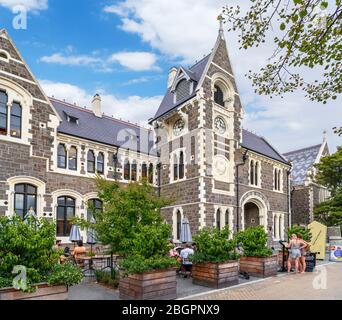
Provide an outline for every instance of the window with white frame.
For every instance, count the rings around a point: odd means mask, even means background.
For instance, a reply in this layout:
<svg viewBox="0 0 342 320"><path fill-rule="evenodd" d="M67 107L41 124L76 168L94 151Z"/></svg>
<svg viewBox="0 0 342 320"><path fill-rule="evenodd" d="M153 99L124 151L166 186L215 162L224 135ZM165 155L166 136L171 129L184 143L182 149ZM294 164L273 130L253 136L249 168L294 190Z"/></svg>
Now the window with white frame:
<svg viewBox="0 0 342 320"><path fill-rule="evenodd" d="M124 180L129 181L138 181L138 164L136 160L134 160L130 161L130 160L126 158L124 161ZM145 168L144 164L143 162L142 168L142 174L144 174L146 173L144 168ZM145 173L143 173L144 170ZM147 171L147 166L146 169Z"/></svg>
<svg viewBox="0 0 342 320"><path fill-rule="evenodd" d="M252 159L249 164L249 181L250 185L255 186L260 186L260 182L261 182L260 178L261 172L261 168L260 161L259 161Z"/></svg>
<svg viewBox="0 0 342 320"><path fill-rule="evenodd" d="M274 168L274 190L277 191L282 191L282 179L283 175L282 170L278 168Z"/></svg>
<svg viewBox="0 0 342 320"><path fill-rule="evenodd" d="M216 228L221 229L222 225L221 227L221 209L217 209L216 214Z"/></svg>
<svg viewBox="0 0 342 320"><path fill-rule="evenodd" d="M173 181L176 181L184 179L185 175L185 155L183 150L179 150L171 154L173 172L172 175Z"/></svg>
<svg viewBox="0 0 342 320"><path fill-rule="evenodd" d="M273 239L276 241L280 240L284 240L285 232L285 224L284 226L285 220L285 215L284 213L274 212L273 215Z"/></svg>
<svg viewBox="0 0 342 320"><path fill-rule="evenodd" d="M7 136L20 139L22 135L22 108L19 102L14 101L9 105L8 96L5 91L0 91L0 135Z"/></svg>

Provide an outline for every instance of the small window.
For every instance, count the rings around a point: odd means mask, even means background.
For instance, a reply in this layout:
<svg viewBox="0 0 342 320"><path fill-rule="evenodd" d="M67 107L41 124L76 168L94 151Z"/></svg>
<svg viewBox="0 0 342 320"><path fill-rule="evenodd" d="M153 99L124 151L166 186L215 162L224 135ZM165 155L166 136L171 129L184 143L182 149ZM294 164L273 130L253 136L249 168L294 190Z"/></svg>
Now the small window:
<svg viewBox="0 0 342 320"><path fill-rule="evenodd" d="M224 107L224 96L223 92L219 86L215 85L214 88L214 99L215 103L219 105Z"/></svg>
<svg viewBox="0 0 342 320"><path fill-rule="evenodd" d="M125 180L129 181L130 179L130 173L131 167L130 169L130 164L129 160L126 159L124 163L124 180Z"/></svg>
<svg viewBox="0 0 342 320"><path fill-rule="evenodd" d="M148 174L147 165L148 164L144 163L142 165L142 170L141 168L142 172L142 179L147 179Z"/></svg>
<svg viewBox="0 0 342 320"><path fill-rule="evenodd" d="M181 150L179 158L179 179L183 179L184 177L184 154Z"/></svg>
<svg viewBox="0 0 342 320"><path fill-rule="evenodd" d="M77 148L74 146L72 146L69 151L68 164L69 171L70 170L77 171Z"/></svg>
<svg viewBox="0 0 342 320"><path fill-rule="evenodd" d="M7 118L8 108L7 104L8 102L8 97L6 93L2 91L0 91L0 135L7 135Z"/></svg>
<svg viewBox="0 0 342 320"><path fill-rule="evenodd" d="M101 151L98 155L97 160L97 173L102 174L104 173L104 155Z"/></svg>
<svg viewBox="0 0 342 320"><path fill-rule="evenodd" d="M216 213L216 227L219 229L221 229L221 211L219 208Z"/></svg>
<svg viewBox="0 0 342 320"><path fill-rule="evenodd" d="M257 161L255 164L255 170L254 168L255 172L255 179L254 184L257 185L258 185L259 181L258 183L259 177L258 178L259 168L259 164Z"/></svg>
<svg viewBox="0 0 342 320"><path fill-rule="evenodd" d="M67 161L66 163L67 153L66 148L64 144L59 144L58 147L58 155L57 164L58 168L60 168L65 169L66 167Z"/></svg>
<svg viewBox="0 0 342 320"><path fill-rule="evenodd" d="M149 165L148 177L149 183L153 184L154 176L154 167L152 163Z"/></svg>
<svg viewBox="0 0 342 320"><path fill-rule="evenodd" d="M87 156L87 172L91 173L95 173L95 156L93 151L91 150L89 150Z"/></svg>
<svg viewBox="0 0 342 320"><path fill-rule="evenodd" d="M137 163L135 160L132 162L131 175L131 180L133 181L137 181Z"/></svg>
<svg viewBox="0 0 342 320"><path fill-rule="evenodd" d="M19 103L14 102L11 107L10 129L10 132L11 136L17 138L21 138L21 135L22 109Z"/></svg>
<svg viewBox="0 0 342 320"><path fill-rule="evenodd" d="M1 51L0 54L0 58L3 59L8 60L8 56L5 52Z"/></svg>
<svg viewBox="0 0 342 320"><path fill-rule="evenodd" d="M14 210L17 215L23 220L25 216L31 208L32 208L35 213L37 213L37 189L35 186L28 184L17 184L16 186L15 184L14 205Z"/></svg>
<svg viewBox="0 0 342 320"><path fill-rule="evenodd" d="M226 226L229 225L229 210L227 209L225 213L225 224Z"/></svg>
<svg viewBox="0 0 342 320"><path fill-rule="evenodd" d="M178 180L178 159L176 154L174 154L173 159L173 177L174 181Z"/></svg>
<svg viewBox="0 0 342 320"><path fill-rule="evenodd" d="M253 159L250 163L250 184L253 185L254 185L254 163Z"/></svg>
<svg viewBox="0 0 342 320"><path fill-rule="evenodd" d="M176 225L177 231L176 229L177 235L177 240L179 240L181 236L181 212L178 210L176 214Z"/></svg>

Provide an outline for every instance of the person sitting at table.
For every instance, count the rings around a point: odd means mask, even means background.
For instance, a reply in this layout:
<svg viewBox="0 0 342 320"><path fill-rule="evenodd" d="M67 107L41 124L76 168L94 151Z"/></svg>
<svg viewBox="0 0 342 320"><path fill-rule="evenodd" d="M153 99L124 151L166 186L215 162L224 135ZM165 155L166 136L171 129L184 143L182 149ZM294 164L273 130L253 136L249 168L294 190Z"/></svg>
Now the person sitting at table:
<svg viewBox="0 0 342 320"><path fill-rule="evenodd" d="M169 256L172 257L178 258L179 256L179 254L174 245L172 240L171 239L169 243L170 249L168 253Z"/></svg>
<svg viewBox="0 0 342 320"><path fill-rule="evenodd" d="M75 260L78 265L83 265L84 263L82 259L82 258L86 253L86 249L83 245L83 241L81 240L77 242L77 246L74 249L72 255L74 256Z"/></svg>
<svg viewBox="0 0 342 320"><path fill-rule="evenodd" d="M190 244L186 243L188 244L185 244L185 248L180 252L180 256L182 259L182 264L181 269L183 273L190 272L190 276L191 276L192 270L192 262L190 258L190 256L194 254L194 250L192 249ZM186 274L185 277L187 277Z"/></svg>

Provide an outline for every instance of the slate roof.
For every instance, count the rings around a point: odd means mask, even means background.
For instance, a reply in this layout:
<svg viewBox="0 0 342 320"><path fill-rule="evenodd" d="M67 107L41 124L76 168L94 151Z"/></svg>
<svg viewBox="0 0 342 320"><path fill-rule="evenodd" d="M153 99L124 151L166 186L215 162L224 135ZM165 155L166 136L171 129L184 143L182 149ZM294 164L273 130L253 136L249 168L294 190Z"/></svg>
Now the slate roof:
<svg viewBox="0 0 342 320"><path fill-rule="evenodd" d="M153 138L153 134L151 131L133 124L103 115L102 118L96 117L94 113L90 110L73 105L51 98L49 99L62 119L62 121L58 128L58 132L80 138L116 147L121 147L135 151L153 155L156 155L156 151L153 148L154 143ZM71 116L78 119L78 124L73 122L68 122L67 115Z"/></svg>
<svg viewBox="0 0 342 320"><path fill-rule="evenodd" d="M279 153L268 143L266 139L248 131L243 129L242 132L242 147L260 154L264 155L268 157L286 164L289 164L287 160Z"/></svg>
<svg viewBox="0 0 342 320"><path fill-rule="evenodd" d="M293 163L292 171L291 176L292 174L293 185L299 185L304 184L305 180L306 180L309 169L313 166L318 155L322 145L320 144L317 145L290 152L283 154L287 159Z"/></svg>
<svg viewBox="0 0 342 320"><path fill-rule="evenodd" d="M171 88L168 89L154 117L150 122L156 119L170 111L178 106L192 98L196 95L196 91L198 83L201 78L210 57L210 54L201 60L191 67L187 69L183 67L184 70L191 79L196 83L196 87L194 88L193 93L181 100L174 104L174 95L171 91Z"/></svg>

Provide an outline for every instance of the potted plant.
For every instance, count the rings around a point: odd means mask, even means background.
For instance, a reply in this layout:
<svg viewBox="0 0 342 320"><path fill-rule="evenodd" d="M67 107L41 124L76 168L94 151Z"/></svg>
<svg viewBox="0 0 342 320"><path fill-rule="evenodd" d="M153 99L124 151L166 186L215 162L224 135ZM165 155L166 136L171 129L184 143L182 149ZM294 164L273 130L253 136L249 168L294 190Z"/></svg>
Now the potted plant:
<svg viewBox="0 0 342 320"><path fill-rule="evenodd" d="M169 202L156 195L154 188L145 181L133 183L124 186L98 178L97 183L99 190L99 195L104 204L104 211L96 213L96 223L93 227L96 231L98 241L105 245L110 245L112 252L121 256L120 266L121 270L119 285L120 299L176 299L176 267L178 263L175 259L167 256L168 250L168 241L171 230L162 217L159 210Z"/></svg>
<svg viewBox="0 0 342 320"><path fill-rule="evenodd" d="M237 242L241 248L243 252L243 256L240 257L240 272L247 272L249 275L257 277L267 277L276 275L278 267L278 256L273 254L271 249L267 247L267 234L265 231L263 226L258 226L252 227L238 233L236 237Z"/></svg>
<svg viewBox="0 0 342 320"><path fill-rule="evenodd" d="M194 237L196 244L196 252L192 255L193 267L192 271L193 283L213 288L222 288L237 284L239 276L239 255L235 252L236 244L236 239L228 240L229 230L228 226L221 230L217 228L207 228L203 229Z"/></svg>
<svg viewBox="0 0 342 320"><path fill-rule="evenodd" d="M11 217L0 217L0 300L50 299L66 299L68 295L68 287L80 283L82 279L82 275L81 271L71 264L67 263L62 265L59 264L59 253L53 250L53 246L55 241L55 224L50 222L45 219L39 219L32 216L23 221L15 215Z"/></svg>

